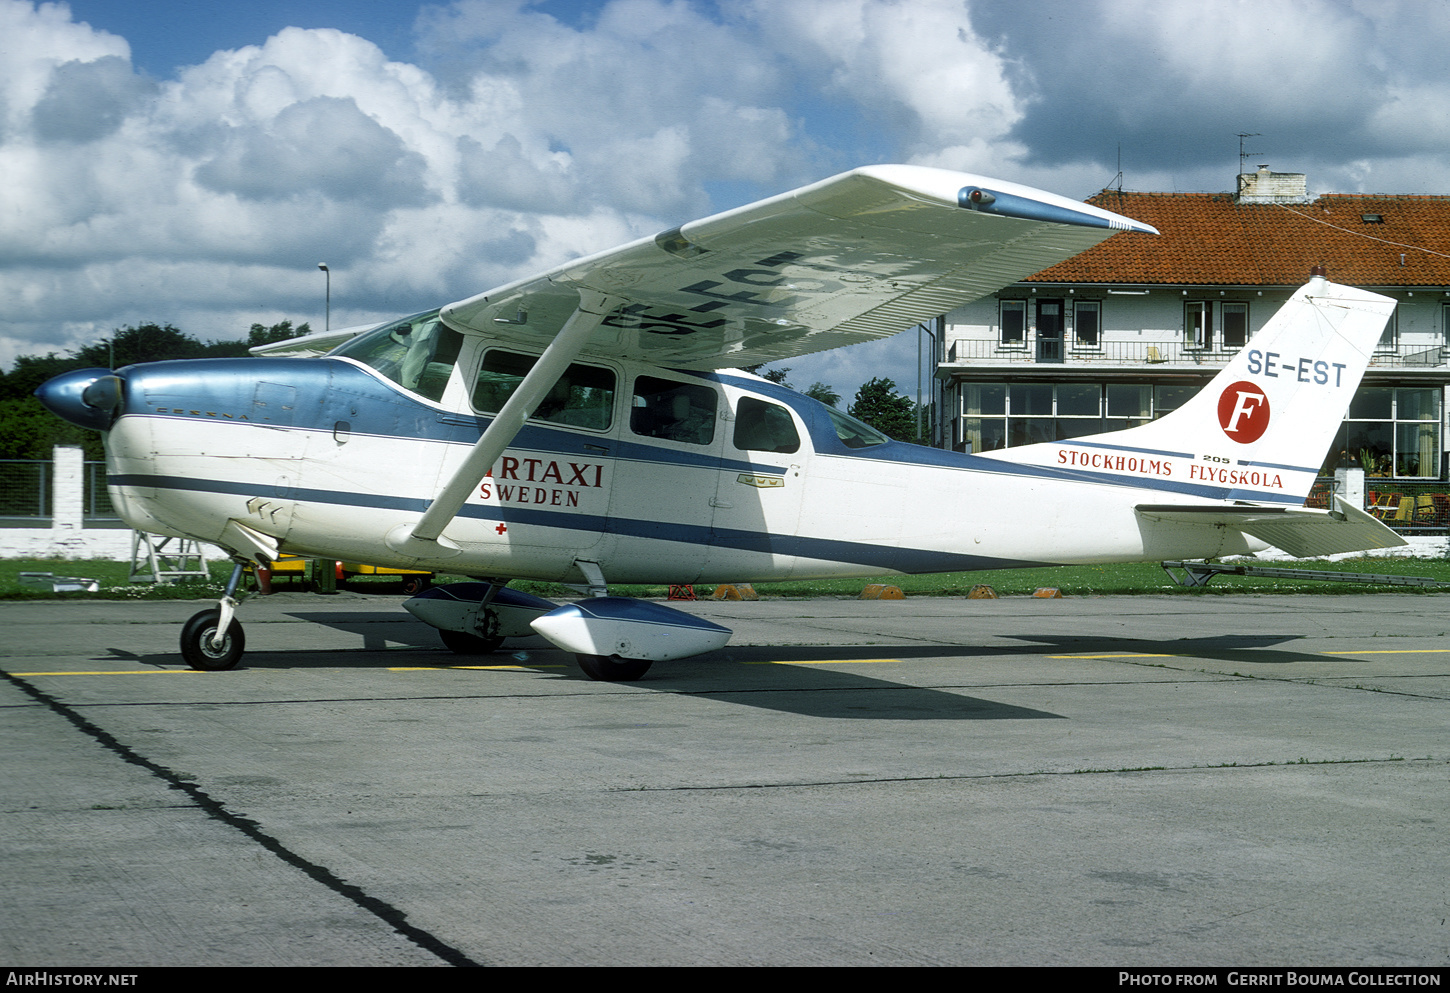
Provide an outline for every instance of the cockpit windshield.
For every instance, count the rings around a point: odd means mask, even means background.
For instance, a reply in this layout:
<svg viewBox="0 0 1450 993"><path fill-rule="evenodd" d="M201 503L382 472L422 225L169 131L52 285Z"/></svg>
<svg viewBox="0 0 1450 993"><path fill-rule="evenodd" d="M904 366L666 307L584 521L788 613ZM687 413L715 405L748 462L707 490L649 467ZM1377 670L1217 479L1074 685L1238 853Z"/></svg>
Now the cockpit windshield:
<svg viewBox="0 0 1450 993"><path fill-rule="evenodd" d="M826 409L839 439L847 448L858 449L887 443L890 439L879 431L852 417L831 408Z"/></svg>
<svg viewBox="0 0 1450 993"><path fill-rule="evenodd" d="M358 336L333 350L329 355L347 357L363 363L404 388L436 402L441 400L460 352L463 336L440 321L438 310L402 319Z"/></svg>

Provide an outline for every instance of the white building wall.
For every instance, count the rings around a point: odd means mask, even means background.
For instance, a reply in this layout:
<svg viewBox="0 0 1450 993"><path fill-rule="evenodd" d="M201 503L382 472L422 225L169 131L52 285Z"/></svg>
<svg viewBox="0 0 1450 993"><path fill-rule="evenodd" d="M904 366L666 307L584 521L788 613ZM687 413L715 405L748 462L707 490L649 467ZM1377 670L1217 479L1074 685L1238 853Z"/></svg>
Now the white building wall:
<svg viewBox="0 0 1450 993"><path fill-rule="evenodd" d="M1263 326L1291 295L1288 290L1151 288L1145 290L1113 290L1097 287L1057 287L1027 286L1018 291L1006 290L946 314L945 355L950 363L958 341L985 343L1000 342L1000 300L1019 299L1028 301L1028 339L1024 348L1032 351L1036 332L1033 302L1038 299L1062 299L1066 307L1065 341L1069 358L1075 350L1072 305L1076 300L1093 300L1101 303L1103 352L1111 354L1114 342L1176 347L1185 341L1185 303L1198 300L1214 302L1214 351L1222 351L1222 303L1247 303L1250 335ZM1398 350L1412 351L1450 344L1450 293L1377 289L1397 300ZM978 345L956 349L962 360L993 358ZM998 352L1011 352L1011 348L997 348Z"/></svg>

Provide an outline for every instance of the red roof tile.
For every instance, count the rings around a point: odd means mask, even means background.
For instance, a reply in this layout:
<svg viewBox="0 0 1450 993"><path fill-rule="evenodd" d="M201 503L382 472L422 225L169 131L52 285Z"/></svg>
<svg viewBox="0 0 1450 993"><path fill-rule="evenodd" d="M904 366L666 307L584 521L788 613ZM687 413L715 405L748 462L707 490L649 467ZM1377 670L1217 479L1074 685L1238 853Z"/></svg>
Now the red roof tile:
<svg viewBox="0 0 1450 993"><path fill-rule="evenodd" d="M1181 194L1104 191L1087 202L1158 227L1161 236L1124 232L1079 255L1030 277L1028 281L1136 284L1239 285L1299 286L1307 280L1313 265L1325 265L1330 279L1355 286L1450 286L1450 196L1326 194L1307 204L1237 204L1231 194ZM1366 223L1361 215L1381 215L1383 223Z"/></svg>

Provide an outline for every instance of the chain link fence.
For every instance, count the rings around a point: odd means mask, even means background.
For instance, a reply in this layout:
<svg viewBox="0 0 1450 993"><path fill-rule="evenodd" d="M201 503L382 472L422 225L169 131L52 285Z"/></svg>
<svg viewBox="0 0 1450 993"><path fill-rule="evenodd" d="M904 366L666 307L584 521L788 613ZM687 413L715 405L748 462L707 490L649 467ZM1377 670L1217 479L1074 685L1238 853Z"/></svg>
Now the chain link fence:
<svg viewBox="0 0 1450 993"><path fill-rule="evenodd" d="M0 520L24 524L49 520L52 473L52 463L48 461L14 460L0 460Z"/></svg>
<svg viewBox="0 0 1450 993"><path fill-rule="evenodd" d="M43 526L49 523L52 512L51 502L53 493L53 463L48 460L0 460L0 522L10 526ZM89 461L84 464L84 515L86 522L107 523L119 520L107 490L105 462Z"/></svg>

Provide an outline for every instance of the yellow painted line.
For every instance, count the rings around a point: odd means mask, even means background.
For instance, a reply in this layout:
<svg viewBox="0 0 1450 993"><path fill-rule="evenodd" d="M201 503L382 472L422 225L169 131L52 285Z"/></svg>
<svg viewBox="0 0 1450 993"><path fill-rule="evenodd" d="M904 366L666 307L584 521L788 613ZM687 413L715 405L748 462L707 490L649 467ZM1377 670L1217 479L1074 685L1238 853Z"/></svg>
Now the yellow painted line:
<svg viewBox="0 0 1450 993"><path fill-rule="evenodd" d="M1045 657L1056 659L1098 659L1131 658L1174 657L1179 657L1172 653L1125 653L1121 654L1081 655L1050 655Z"/></svg>
<svg viewBox="0 0 1450 993"><path fill-rule="evenodd" d="M483 666L459 666L447 667L453 669L476 670L525 671L532 671L544 668L552 668L559 669L566 668L566 666L557 664L548 665L505 665Z"/></svg>
<svg viewBox="0 0 1450 993"><path fill-rule="evenodd" d="M1432 653L1450 653L1450 649L1426 649L1424 650L1374 650L1352 651L1339 651L1325 652L1322 654L1331 655L1351 655L1374 654L1409 654Z"/></svg>
<svg viewBox="0 0 1450 993"><path fill-rule="evenodd" d="M882 663L900 663L900 659L887 658L885 659L860 659L838 660L781 660L750 662L742 663L747 665L764 664L803 665L863 664Z"/></svg>
<svg viewBox="0 0 1450 993"><path fill-rule="evenodd" d="M532 671L544 668L565 668L564 665L514 665L427 667L388 667L388 671L397 672L464 670Z"/></svg>
<svg viewBox="0 0 1450 993"><path fill-rule="evenodd" d="M161 674L204 674L201 670L185 669L175 670L142 670L78 671L12 672L8 674L19 677L84 675L89 676Z"/></svg>

